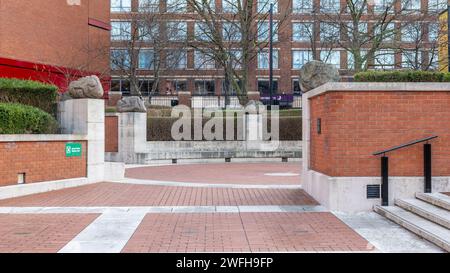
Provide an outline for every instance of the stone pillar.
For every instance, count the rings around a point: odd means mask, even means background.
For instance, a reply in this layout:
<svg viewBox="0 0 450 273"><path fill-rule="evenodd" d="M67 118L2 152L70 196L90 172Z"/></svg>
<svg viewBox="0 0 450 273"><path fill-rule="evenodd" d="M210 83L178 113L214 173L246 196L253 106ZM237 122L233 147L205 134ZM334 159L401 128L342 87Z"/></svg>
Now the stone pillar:
<svg viewBox="0 0 450 273"><path fill-rule="evenodd" d="M137 163L141 162L139 158L139 154L144 154L146 149L147 133L147 113L132 112L119 113L119 156L121 160L126 163Z"/></svg>
<svg viewBox="0 0 450 273"><path fill-rule="evenodd" d="M191 94L190 92L180 91L179 90L178 95L179 105L185 105L189 107L191 107Z"/></svg>
<svg viewBox="0 0 450 273"><path fill-rule="evenodd" d="M263 130L262 115L260 114L256 114L250 113L252 114L246 114L245 117L245 140L250 141L262 141L263 139Z"/></svg>
<svg viewBox="0 0 450 273"><path fill-rule="evenodd" d="M105 132L105 104L103 99L72 99L59 102L58 113L58 117L61 128L63 134L71 134L86 135L88 143L87 146L87 177L90 182L98 182L104 180Z"/></svg>
<svg viewBox="0 0 450 273"><path fill-rule="evenodd" d="M260 101L260 92L256 91L250 91L246 93L248 94L247 95L249 100Z"/></svg>

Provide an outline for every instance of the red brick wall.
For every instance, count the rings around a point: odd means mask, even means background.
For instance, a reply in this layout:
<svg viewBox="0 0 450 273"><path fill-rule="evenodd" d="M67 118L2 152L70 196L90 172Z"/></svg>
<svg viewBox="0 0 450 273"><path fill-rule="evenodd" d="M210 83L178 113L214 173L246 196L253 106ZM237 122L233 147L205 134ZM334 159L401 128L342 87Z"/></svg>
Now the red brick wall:
<svg viewBox="0 0 450 273"><path fill-rule="evenodd" d="M26 183L31 183L81 177L86 177L87 173L87 166L86 141L80 141L82 144L82 157L75 157L69 158L65 156L65 149L66 141L56 141L54 142L0 142L0 186L14 185L17 184L17 177L18 173L26 173Z"/></svg>
<svg viewBox="0 0 450 273"><path fill-rule="evenodd" d="M379 92L348 92L329 92L310 99L311 121L311 133L310 168L331 176L380 176L380 158L371 154L380 150L432 135L438 135L439 138L431 141L432 145L433 176L450 176L450 170L450 106L450 92L397 92L393 91ZM389 153L389 174L393 176L423 176L423 143ZM317 118L322 120L322 134L317 133Z"/></svg>
<svg viewBox="0 0 450 273"><path fill-rule="evenodd" d="M110 0L81 0L79 5L69 5L68 3L76 1L56 0L22 1L9 0L1 0L0 10L0 57L22 62L29 62L33 64L42 64L48 66L57 66L57 73L65 75L68 81L80 75L72 73L71 69L91 74L98 74L107 84L105 90L109 90L109 73L110 67L109 58L110 36L109 30L89 25L89 18L98 21L109 27L110 21ZM49 72L40 74L33 73L22 66L12 68L6 65L0 64L0 76L26 78L54 83L64 89L66 84L61 83L60 76Z"/></svg>
<svg viewBox="0 0 450 273"><path fill-rule="evenodd" d="M118 152L118 117L116 116L106 116L105 119L105 152Z"/></svg>

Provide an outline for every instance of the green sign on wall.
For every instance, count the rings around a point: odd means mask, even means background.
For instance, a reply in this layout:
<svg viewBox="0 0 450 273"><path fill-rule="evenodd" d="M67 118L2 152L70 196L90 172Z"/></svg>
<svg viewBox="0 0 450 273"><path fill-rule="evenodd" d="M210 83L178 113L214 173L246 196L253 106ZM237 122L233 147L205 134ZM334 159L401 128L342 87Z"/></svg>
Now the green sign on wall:
<svg viewBox="0 0 450 273"><path fill-rule="evenodd" d="M82 144L80 143L66 143L65 149L66 155L66 157L81 157L82 153Z"/></svg>

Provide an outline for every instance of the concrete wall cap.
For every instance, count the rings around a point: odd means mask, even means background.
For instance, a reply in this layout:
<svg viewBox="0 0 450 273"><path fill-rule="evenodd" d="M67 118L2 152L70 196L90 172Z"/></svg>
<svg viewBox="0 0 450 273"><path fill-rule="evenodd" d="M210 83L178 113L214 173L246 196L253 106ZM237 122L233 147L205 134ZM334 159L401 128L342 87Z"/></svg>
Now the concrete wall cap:
<svg viewBox="0 0 450 273"><path fill-rule="evenodd" d="M83 141L87 140L87 136L85 135L74 135L70 134L66 135L60 134L50 135L52 134L38 134L34 135L28 134L18 134L14 135L0 135L0 142L39 142L62 141Z"/></svg>
<svg viewBox="0 0 450 273"><path fill-rule="evenodd" d="M311 98L322 94L328 92L349 92L347 91L362 92L389 91L396 92L450 92L450 83L434 82L331 82L323 85L305 93L308 98Z"/></svg>

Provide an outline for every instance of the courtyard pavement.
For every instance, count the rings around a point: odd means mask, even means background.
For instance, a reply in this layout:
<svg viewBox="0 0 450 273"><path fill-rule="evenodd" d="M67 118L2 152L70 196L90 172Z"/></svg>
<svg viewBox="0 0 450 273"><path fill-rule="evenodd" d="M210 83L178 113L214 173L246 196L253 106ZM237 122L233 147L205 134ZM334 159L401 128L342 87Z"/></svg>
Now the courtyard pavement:
<svg viewBox="0 0 450 273"><path fill-rule="evenodd" d="M137 168L128 170L126 175L134 177L119 181L105 182L9 199L0 200L0 252L112 252L324 252L343 251L354 252L401 251L440 252L438 248L383 218L373 213L350 215L329 212L301 189L299 176L291 175L299 171L299 165L287 163L262 163L256 164L211 164ZM181 172L199 168L204 170L210 167L215 171L207 175L208 179L199 179L195 174L186 173L187 179L181 179ZM242 176L237 174L244 173L249 168L249 174ZM234 169L239 170L232 174Z"/></svg>

